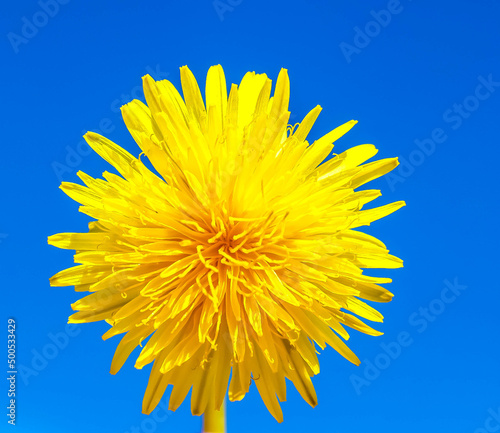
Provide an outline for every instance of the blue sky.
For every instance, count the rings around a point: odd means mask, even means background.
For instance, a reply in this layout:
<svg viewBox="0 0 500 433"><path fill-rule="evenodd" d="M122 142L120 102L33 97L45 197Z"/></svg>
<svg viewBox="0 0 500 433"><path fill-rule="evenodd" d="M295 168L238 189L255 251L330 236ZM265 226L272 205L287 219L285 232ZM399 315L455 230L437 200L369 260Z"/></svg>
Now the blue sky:
<svg viewBox="0 0 500 433"><path fill-rule="evenodd" d="M363 362L359 368L350 364L330 348L320 355L322 372L314 378L320 404L312 410L290 385L284 408L285 423L278 425L264 407L254 386L242 402L228 404L228 432L330 431L335 432L487 432L500 426L499 286L495 273L498 266L498 179L500 91L499 29L500 4L492 0L329 2L325 0L268 2L263 0L175 1L18 0L4 3L1 16L2 142L0 169L3 203L0 215L0 249L4 300L1 307L6 333L8 316L17 322L17 363L27 368L17 378L17 432L200 432L201 419L192 417L187 403L174 413L164 411L165 400L149 418L140 409L149 371L135 370L131 359L116 377L108 373L117 340L100 340L108 325L99 323L66 327L71 305L78 297L71 288L49 288L48 277L72 264L72 253L47 246L46 237L57 232L85 231L89 218L77 212L77 205L57 188L61 181L75 181L78 169L97 177L109 166L80 143L86 130L99 131L135 154L140 153L121 120L119 105L141 96L141 76L148 73L157 79L167 78L179 87L179 66L188 65L202 83L210 65L222 63L229 82L239 82L246 71L266 72L273 80L284 66L290 73L292 122L297 122L318 103L324 108L310 136L318 137L352 118L360 123L335 146L336 153L356 144L373 143L379 150L378 158L400 156L401 165L391 175L369 186L383 190L378 205L405 199L407 207L365 229L385 242L393 253L405 260L405 268L376 272L393 278L394 301L377 306L385 316L381 338L353 333L349 344ZM14 431L4 417L0 431ZM7 404L5 380L2 402Z"/></svg>

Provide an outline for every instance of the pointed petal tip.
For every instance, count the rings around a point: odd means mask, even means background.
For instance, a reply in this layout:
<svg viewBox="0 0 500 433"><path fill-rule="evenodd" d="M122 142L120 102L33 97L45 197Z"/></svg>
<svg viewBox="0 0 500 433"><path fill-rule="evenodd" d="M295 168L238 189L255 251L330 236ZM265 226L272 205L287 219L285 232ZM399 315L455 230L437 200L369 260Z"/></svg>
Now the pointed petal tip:
<svg viewBox="0 0 500 433"><path fill-rule="evenodd" d="M137 100L132 100L120 106L120 110L123 114L124 109L134 102L135 101Z"/></svg>
<svg viewBox="0 0 500 433"><path fill-rule="evenodd" d="M181 78L187 74L189 75L193 75L192 71L191 71L187 65L184 65L179 68L180 72Z"/></svg>
<svg viewBox="0 0 500 433"><path fill-rule="evenodd" d="M97 133L92 131L88 131L83 135L83 139L84 138L90 137L89 138L95 137L99 137L101 135Z"/></svg>
<svg viewBox="0 0 500 433"><path fill-rule="evenodd" d="M135 368L139 370L141 370L146 364L144 363L142 359L137 359L134 365L134 369Z"/></svg>
<svg viewBox="0 0 500 433"><path fill-rule="evenodd" d="M154 409L154 407L149 407L152 405L147 405L143 404L142 409L142 413L146 415L150 415L151 413Z"/></svg>
<svg viewBox="0 0 500 433"><path fill-rule="evenodd" d="M175 412L177 410L181 403L174 403L173 401L169 401L168 411L169 410Z"/></svg>
<svg viewBox="0 0 500 433"><path fill-rule="evenodd" d="M101 336L103 337L101 337L103 341L105 341L112 337L114 335L108 334L106 331L106 333Z"/></svg>
<svg viewBox="0 0 500 433"><path fill-rule="evenodd" d="M217 64L210 66L207 72L207 75L216 71L222 72L223 73L224 71L221 65L220 64Z"/></svg>

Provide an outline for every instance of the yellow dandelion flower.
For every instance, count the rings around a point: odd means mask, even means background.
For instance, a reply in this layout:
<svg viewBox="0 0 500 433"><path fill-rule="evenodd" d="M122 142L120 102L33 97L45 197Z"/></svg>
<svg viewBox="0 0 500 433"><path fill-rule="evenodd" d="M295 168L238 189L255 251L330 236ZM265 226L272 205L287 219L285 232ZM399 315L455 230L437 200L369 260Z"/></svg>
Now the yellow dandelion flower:
<svg viewBox="0 0 500 433"><path fill-rule="evenodd" d="M279 402L285 400L287 377L311 406L318 402L311 378L320 372L316 348L330 346L355 365L360 361L343 341L349 338L345 326L372 335L381 335L358 318L381 322L382 315L362 300L389 302L393 294L379 285L392 280L365 276L360 268L398 268L403 262L389 253L382 241L356 230L401 208L404 201L362 211L363 206L381 195L379 190L356 191L357 187L392 170L398 163L396 157L362 164L378 152L372 144L358 145L322 163L332 150L334 142L357 123L351 120L310 144L305 140L322 108L316 107L295 127L289 126L289 80L286 69L280 72L271 98L272 81L264 74L246 73L239 86L233 84L228 95L222 66L212 66L207 73L205 102L194 76L187 67L180 68L183 98L168 80L154 81L149 75L142 78L147 105L135 100L122 107L124 122L145 156L137 158L107 139L91 131L84 136L90 146L122 175L103 172L104 180L77 173L86 186L65 182L60 186L67 195L81 204L80 211L93 218L88 233L65 233L49 236L49 243L57 247L76 250L74 261L79 265L62 271L51 278L52 286L74 286L77 292L92 292L72 305L77 312L68 319L73 323L106 320L111 326L103 338L125 333L112 360L111 373L116 374L136 346L143 346L134 366L139 369L154 361L143 403L143 412L149 413L156 407L168 385L173 385L168 408L176 410L191 389L192 414L212 414L220 409L227 393L231 401L242 400L253 381L270 413L281 423L283 417ZM157 173L145 166L147 157Z"/></svg>

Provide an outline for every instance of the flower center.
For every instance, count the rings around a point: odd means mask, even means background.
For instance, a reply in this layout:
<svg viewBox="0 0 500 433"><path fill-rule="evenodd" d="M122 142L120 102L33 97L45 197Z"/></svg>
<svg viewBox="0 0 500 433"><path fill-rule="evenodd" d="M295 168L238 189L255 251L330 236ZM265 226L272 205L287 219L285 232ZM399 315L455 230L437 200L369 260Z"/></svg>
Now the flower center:
<svg viewBox="0 0 500 433"><path fill-rule="evenodd" d="M261 269L265 266L282 267L286 261L286 248L284 244L284 222L286 215L279 217L271 212L263 217L245 218L240 217L212 218L210 236L207 240L207 244L198 246L198 252L203 258L205 265L222 265L233 268L240 267L247 269Z"/></svg>

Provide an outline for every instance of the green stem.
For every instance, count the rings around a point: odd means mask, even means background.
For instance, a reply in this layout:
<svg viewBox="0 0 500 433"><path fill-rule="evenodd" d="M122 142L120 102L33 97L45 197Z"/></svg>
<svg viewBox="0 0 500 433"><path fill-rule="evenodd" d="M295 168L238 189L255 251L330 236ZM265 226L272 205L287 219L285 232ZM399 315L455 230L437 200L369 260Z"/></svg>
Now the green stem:
<svg viewBox="0 0 500 433"><path fill-rule="evenodd" d="M212 405L210 401L209 405L210 409L207 409L203 417L203 433L226 433L225 400L219 410L211 409Z"/></svg>

